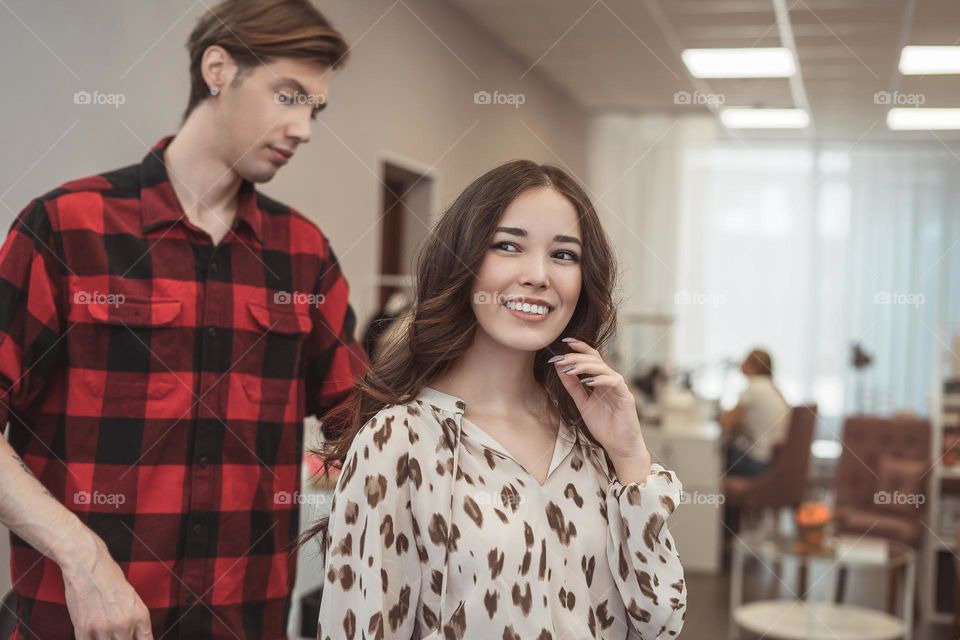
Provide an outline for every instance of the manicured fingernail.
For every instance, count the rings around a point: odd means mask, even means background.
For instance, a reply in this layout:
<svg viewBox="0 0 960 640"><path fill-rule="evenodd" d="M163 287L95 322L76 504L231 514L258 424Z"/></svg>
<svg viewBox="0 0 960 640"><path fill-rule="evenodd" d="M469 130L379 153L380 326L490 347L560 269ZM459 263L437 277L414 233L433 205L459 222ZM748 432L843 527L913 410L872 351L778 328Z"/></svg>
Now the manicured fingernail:
<svg viewBox="0 0 960 640"><path fill-rule="evenodd" d="M570 364L560 369L561 373L568 373L577 367L576 366L575 364Z"/></svg>
<svg viewBox="0 0 960 640"><path fill-rule="evenodd" d="M552 357L546 362L550 363L554 363L562 361L565 357L562 355L559 355Z"/></svg>
<svg viewBox="0 0 960 640"><path fill-rule="evenodd" d="M576 341L576 339L571 337L565 337L560 341L569 343L570 342Z"/></svg>
<svg viewBox="0 0 960 640"><path fill-rule="evenodd" d="M584 384L591 384L595 381L595 377L588 377L581 380Z"/></svg>

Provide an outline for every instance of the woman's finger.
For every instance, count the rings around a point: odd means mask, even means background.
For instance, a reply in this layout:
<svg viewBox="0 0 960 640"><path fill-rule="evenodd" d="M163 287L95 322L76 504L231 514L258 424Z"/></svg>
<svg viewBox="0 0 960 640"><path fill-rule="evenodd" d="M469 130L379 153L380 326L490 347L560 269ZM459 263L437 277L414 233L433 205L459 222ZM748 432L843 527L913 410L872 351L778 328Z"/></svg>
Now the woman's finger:
<svg viewBox="0 0 960 640"><path fill-rule="evenodd" d="M632 401L633 397L621 376L615 372L611 373L606 373L584 379L579 382L594 389L595 394L599 389L603 389L619 398L625 400L629 399Z"/></svg>
<svg viewBox="0 0 960 640"><path fill-rule="evenodd" d="M585 388L575 376L571 376L559 374L559 377L564 387L573 399L579 410L583 413L585 404L589 399L589 394Z"/></svg>
<svg viewBox="0 0 960 640"><path fill-rule="evenodd" d="M570 347L576 351L595 355L599 357L600 355L599 351L582 341L572 338L564 338L563 341L567 343Z"/></svg>
<svg viewBox="0 0 960 640"><path fill-rule="evenodd" d="M614 373L610 367L605 363L601 361L599 362L591 360L581 361L577 363L569 363L565 360L554 364L558 369L559 374L569 376L575 376L583 374L598 375Z"/></svg>
<svg viewBox="0 0 960 640"><path fill-rule="evenodd" d="M574 353L563 354L555 356L549 359L547 362L554 363L560 362L562 364L597 361L595 362L603 362L601 358L592 354L572 352Z"/></svg>

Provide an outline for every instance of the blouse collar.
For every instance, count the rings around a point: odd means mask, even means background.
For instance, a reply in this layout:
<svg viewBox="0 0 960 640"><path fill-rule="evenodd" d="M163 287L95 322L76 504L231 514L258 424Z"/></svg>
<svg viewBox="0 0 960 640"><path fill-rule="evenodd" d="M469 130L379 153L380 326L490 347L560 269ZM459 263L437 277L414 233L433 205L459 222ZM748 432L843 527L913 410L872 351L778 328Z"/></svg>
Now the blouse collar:
<svg viewBox="0 0 960 640"><path fill-rule="evenodd" d="M421 390L417 399L427 402L454 414L463 414L465 410L465 402L461 399L455 396L440 391L428 386L424 386Z"/></svg>
<svg viewBox="0 0 960 640"><path fill-rule="evenodd" d="M464 415L466 404L461 398L445 393L425 385L416 399L426 402L453 414ZM559 427L560 452L564 457L576 443L581 440L576 430L565 422L561 421ZM471 423L465 423L464 430L469 432L470 436L480 440L489 448L493 449L507 456L512 457L499 443L485 432L477 428L473 428Z"/></svg>

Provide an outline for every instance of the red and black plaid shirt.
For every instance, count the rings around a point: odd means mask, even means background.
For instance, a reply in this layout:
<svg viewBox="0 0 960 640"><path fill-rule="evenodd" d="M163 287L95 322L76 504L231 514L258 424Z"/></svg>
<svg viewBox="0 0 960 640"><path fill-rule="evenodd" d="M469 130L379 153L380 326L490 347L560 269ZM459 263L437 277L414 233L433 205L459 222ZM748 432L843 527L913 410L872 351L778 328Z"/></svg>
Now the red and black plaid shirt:
<svg viewBox="0 0 960 640"><path fill-rule="evenodd" d="M30 203L16 219L0 251L0 427L10 421L9 441L48 490L106 542L111 554L148 607L155 637L283 639L296 567L291 545L299 531L298 491L305 415L320 415L342 401L369 363L354 336L355 316L348 302L348 288L326 237L309 219L242 183L236 223L219 244L186 219L170 183L162 156L172 136L160 140L140 164L68 183ZM16 536L11 537L12 581L19 597L17 637L66 638L72 634L59 567Z"/></svg>

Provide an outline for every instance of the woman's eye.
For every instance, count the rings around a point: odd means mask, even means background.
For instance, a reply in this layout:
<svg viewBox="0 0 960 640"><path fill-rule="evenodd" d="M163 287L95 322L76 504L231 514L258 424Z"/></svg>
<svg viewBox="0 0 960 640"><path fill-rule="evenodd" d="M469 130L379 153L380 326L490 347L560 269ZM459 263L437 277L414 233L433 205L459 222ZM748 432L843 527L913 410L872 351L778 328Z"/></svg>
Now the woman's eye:
<svg viewBox="0 0 960 640"><path fill-rule="evenodd" d="M555 255L564 255L568 257L562 259L569 261L575 262L579 261L579 256L575 253L571 251L566 250L562 250L555 253Z"/></svg>
<svg viewBox="0 0 960 640"><path fill-rule="evenodd" d="M501 241L493 245L493 248L508 250L515 252L514 250L520 250L515 243L506 241ZM507 249L504 247L512 247L512 249Z"/></svg>
<svg viewBox="0 0 960 640"><path fill-rule="evenodd" d="M277 102L281 104L293 104L293 96L288 92L278 92L277 97Z"/></svg>

